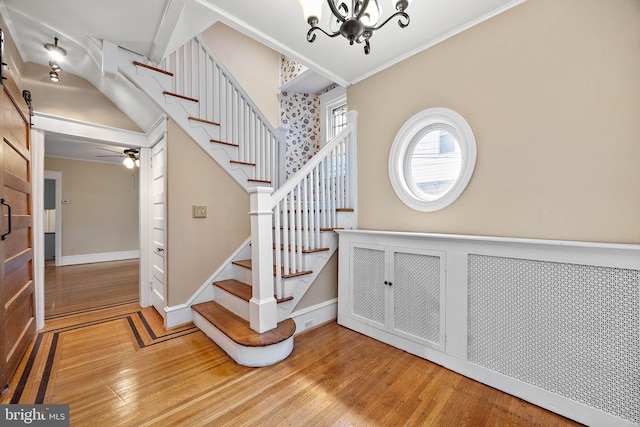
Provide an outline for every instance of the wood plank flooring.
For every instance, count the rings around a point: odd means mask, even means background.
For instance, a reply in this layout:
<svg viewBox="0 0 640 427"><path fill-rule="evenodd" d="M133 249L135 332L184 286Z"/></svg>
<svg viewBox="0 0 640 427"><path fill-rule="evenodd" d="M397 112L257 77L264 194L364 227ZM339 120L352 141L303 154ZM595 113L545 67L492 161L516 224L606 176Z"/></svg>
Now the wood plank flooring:
<svg viewBox="0 0 640 427"><path fill-rule="evenodd" d="M139 259L126 260L56 267L48 261L45 266L45 318L51 318L72 313L76 313L97 308L106 307L139 300Z"/></svg>
<svg viewBox="0 0 640 427"><path fill-rule="evenodd" d="M36 337L10 384L10 391L0 398L0 403L65 403L70 405L71 426L113 425L118 426L202 426L206 425L313 426L351 425L358 426L572 426L576 424L557 415L464 377L432 363L339 326L334 321L296 336L294 351L288 359L271 367L249 368L238 365L192 324L166 331L161 318L152 308L141 308L135 303L120 306L50 319Z"/></svg>

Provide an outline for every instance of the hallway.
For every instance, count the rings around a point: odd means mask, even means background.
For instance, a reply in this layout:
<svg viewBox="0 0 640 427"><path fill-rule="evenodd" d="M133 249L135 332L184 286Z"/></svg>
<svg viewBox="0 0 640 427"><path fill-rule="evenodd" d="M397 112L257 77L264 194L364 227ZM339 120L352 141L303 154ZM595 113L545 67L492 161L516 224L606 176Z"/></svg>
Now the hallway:
<svg viewBox="0 0 640 427"><path fill-rule="evenodd" d="M49 319L65 315L82 312L99 308L104 308L125 303L139 301L139 259L126 260L55 267L52 261L45 262L45 318Z"/></svg>

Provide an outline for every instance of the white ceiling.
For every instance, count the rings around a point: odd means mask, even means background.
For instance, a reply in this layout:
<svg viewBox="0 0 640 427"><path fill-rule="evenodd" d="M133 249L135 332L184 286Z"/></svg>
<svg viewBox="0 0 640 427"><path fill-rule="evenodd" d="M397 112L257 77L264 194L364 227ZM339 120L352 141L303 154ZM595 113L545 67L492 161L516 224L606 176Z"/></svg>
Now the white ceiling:
<svg viewBox="0 0 640 427"><path fill-rule="evenodd" d="M344 86L357 82L474 25L523 2L525 0L413 0L406 11L411 16L408 28L400 28L395 19L374 34L371 40L371 54L364 54L362 45L355 44L351 47L344 37L330 38L316 31L317 37L313 43L306 42L306 34L309 28L304 19L301 8L296 0L271 0L267 1L245 0L198 0L201 4L205 4L221 16L220 20L271 47L295 59L321 74ZM391 0L378 0L382 8L382 19L390 16L395 2ZM323 29L328 30L326 23L331 13L325 1L321 21Z"/></svg>
<svg viewBox="0 0 640 427"><path fill-rule="evenodd" d="M0 12L24 62L33 62L48 66L49 59L43 45L58 37L60 46L66 49L68 54L62 66L62 78L67 71L89 80L146 131L162 113L142 97L135 95L135 88L123 78L111 80L102 77L102 41L107 40L125 48L157 60L218 21L222 22L307 66L322 77L345 86L359 81L472 26L521 3L526 0L413 0L407 12L412 20L407 28L401 29L394 20L375 33L371 40L371 54L365 56L362 45L349 46L348 41L342 37L330 38L318 32L315 43L307 43L306 34L309 29L297 0L20 0L0 0ZM383 20L391 14L392 0L379 0L383 10ZM331 13L325 3L321 25Z"/></svg>
<svg viewBox="0 0 640 427"><path fill-rule="evenodd" d="M49 132L46 134L45 147L45 155L49 157L55 157L107 163L116 164L121 164L125 158L124 151L125 147L108 144L101 141L80 137Z"/></svg>

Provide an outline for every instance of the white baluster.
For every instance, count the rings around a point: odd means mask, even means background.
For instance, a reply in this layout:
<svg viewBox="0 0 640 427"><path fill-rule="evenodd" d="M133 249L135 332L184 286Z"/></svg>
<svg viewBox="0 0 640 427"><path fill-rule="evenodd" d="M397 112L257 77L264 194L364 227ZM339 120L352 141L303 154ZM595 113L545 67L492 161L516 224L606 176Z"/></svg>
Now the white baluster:
<svg viewBox="0 0 640 427"><path fill-rule="evenodd" d="M296 224L297 228L296 239L296 251L297 259L296 263L298 267L298 271L303 271L304 269L302 258L302 252L303 248L302 235L304 231L302 222L301 199L301 185L299 182L296 186Z"/></svg>
<svg viewBox="0 0 640 427"><path fill-rule="evenodd" d="M321 191L320 170L320 164L314 168L313 172L315 181L313 199L314 203L314 210L316 211L316 215L314 225L315 242L315 247L320 247L321 243L320 234L320 222L322 213L321 198Z"/></svg>
<svg viewBox="0 0 640 427"><path fill-rule="evenodd" d="M190 96L193 98L197 98L198 90L199 77L199 73L200 65L199 64L198 45L193 38L190 44L191 50L191 71L190 75L191 85Z"/></svg>
<svg viewBox="0 0 640 427"><path fill-rule="evenodd" d="M308 185L308 180L306 175L302 181L301 185L302 189L302 201L301 203L303 211L302 212L303 233L302 246L303 246L301 250L309 250L309 235L310 231L309 222Z"/></svg>
<svg viewBox="0 0 640 427"><path fill-rule="evenodd" d="M283 295L281 287L282 278L281 280L282 270L282 251L280 229L281 204L279 201L273 211L274 223L274 235L275 273L274 292L278 299L282 299Z"/></svg>
<svg viewBox="0 0 640 427"><path fill-rule="evenodd" d="M289 195L286 195L282 202L281 214L282 216L282 230L276 228L276 233L282 233L282 238L283 268L284 266L283 274L286 275L290 274L290 269L289 248L290 243L289 242L289 216L287 211L288 205L288 199Z"/></svg>
<svg viewBox="0 0 640 427"><path fill-rule="evenodd" d="M289 221L289 230L286 231L289 233L289 246L288 251L290 258L291 272L294 273L298 271L297 269L295 253L295 230L296 226L295 219L295 192L291 190L289 201L290 201L288 209Z"/></svg>
<svg viewBox="0 0 640 427"><path fill-rule="evenodd" d="M317 199L315 190L314 192L315 172L315 168L308 176L308 199L306 195L307 201L307 206L309 218L309 236L308 249L315 249L317 248L315 236L316 230L316 223L315 219L317 211L316 210L316 201Z"/></svg>

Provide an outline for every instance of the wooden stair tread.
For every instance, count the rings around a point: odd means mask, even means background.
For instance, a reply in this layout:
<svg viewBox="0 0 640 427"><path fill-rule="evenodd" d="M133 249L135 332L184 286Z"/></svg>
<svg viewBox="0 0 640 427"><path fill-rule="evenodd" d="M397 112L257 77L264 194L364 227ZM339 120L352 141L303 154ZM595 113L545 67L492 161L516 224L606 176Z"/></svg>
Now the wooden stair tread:
<svg viewBox="0 0 640 427"><path fill-rule="evenodd" d="M188 120L195 121L199 122L216 126L220 126L220 124L216 122L211 121L192 116L190 116L189 115Z"/></svg>
<svg viewBox="0 0 640 427"><path fill-rule="evenodd" d="M322 232L324 231L328 231L341 230L345 228L335 227L333 228L321 228L318 230ZM298 228L297 227L293 228L294 231L301 230L310 230L312 231L316 229L315 227L308 227ZM291 226L286 228L287 232L292 230ZM285 229L282 225L279 230L283 230ZM271 228L275 230L275 226Z"/></svg>
<svg viewBox="0 0 640 427"><path fill-rule="evenodd" d="M270 180L266 180L254 179L250 178L246 181L250 182L263 183L270 184L271 182Z"/></svg>
<svg viewBox="0 0 640 427"><path fill-rule="evenodd" d="M283 212L291 213L291 212L295 213L302 212L311 212L318 213L318 214L323 212L323 209L300 209L302 210L294 209L285 209L287 210L283 210ZM354 208L336 208L335 211L338 212L354 212Z"/></svg>
<svg viewBox="0 0 640 427"><path fill-rule="evenodd" d="M234 279L230 279L212 283L216 286L228 292L233 295L246 301L250 300L252 296L252 287L246 283Z"/></svg>
<svg viewBox="0 0 640 427"><path fill-rule="evenodd" d="M314 253L318 252L329 251L330 249L331 248L321 247L320 248L304 249L302 251L303 254ZM284 243L280 245L281 250L284 250ZM296 246L292 251L296 252L298 248ZM289 246L287 250L291 250L291 246ZM275 243L272 248L275 249Z"/></svg>
<svg viewBox="0 0 640 427"><path fill-rule="evenodd" d="M289 274L285 275L283 270L281 273L281 277L286 279L287 278L291 278L306 275L311 274L314 272L310 270L307 271L303 271ZM233 260L232 264L245 268L250 269L252 269L252 262L249 258L248 260L234 261ZM275 270L275 265L274 267L274 277L276 273ZM284 270L284 267L281 269Z"/></svg>
<svg viewBox="0 0 640 427"><path fill-rule="evenodd" d="M255 168L256 164L254 163L246 162L234 160L230 160L230 163L235 164L250 166L254 166Z"/></svg>
<svg viewBox="0 0 640 427"><path fill-rule="evenodd" d="M235 147L239 147L239 145L237 144L224 141L214 139L210 139L211 144L212 143L216 143L230 146Z"/></svg>
<svg viewBox="0 0 640 427"><path fill-rule="evenodd" d="M260 334L250 328L248 322L226 309L216 302L211 301L194 305L191 307L210 323L236 343L248 347L262 347L272 345L286 340L292 336L295 332L296 327L294 319L289 318L279 323L275 329Z"/></svg>
<svg viewBox="0 0 640 427"><path fill-rule="evenodd" d="M244 300L248 302L252 297L252 289L251 285L245 283L234 279L230 279L216 282L212 284L239 298ZM294 299L293 296L283 297L285 298L278 298L274 294L274 297L278 303L289 301Z"/></svg>
<svg viewBox="0 0 640 427"><path fill-rule="evenodd" d="M146 64L137 61L133 61L134 66L139 66L145 68L164 74L170 76L174 76L174 74L168 71Z"/></svg>
<svg viewBox="0 0 640 427"><path fill-rule="evenodd" d="M189 101L198 103L200 101L197 99L193 98L182 95L175 93L167 91L163 91L163 94L166 95L178 98Z"/></svg>

